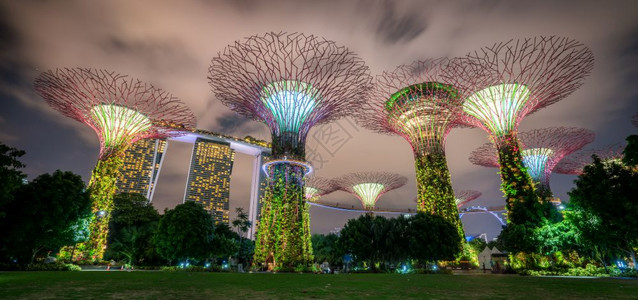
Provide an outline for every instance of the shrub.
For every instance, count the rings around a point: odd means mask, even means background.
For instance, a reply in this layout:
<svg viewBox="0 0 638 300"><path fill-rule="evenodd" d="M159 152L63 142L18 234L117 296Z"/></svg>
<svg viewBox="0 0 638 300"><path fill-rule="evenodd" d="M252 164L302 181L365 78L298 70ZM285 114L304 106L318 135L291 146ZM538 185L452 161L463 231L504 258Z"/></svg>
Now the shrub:
<svg viewBox="0 0 638 300"><path fill-rule="evenodd" d="M37 263L35 264L30 264L24 269L27 271L79 271L83 270L79 266L71 264L57 263L45 264L41 263Z"/></svg>

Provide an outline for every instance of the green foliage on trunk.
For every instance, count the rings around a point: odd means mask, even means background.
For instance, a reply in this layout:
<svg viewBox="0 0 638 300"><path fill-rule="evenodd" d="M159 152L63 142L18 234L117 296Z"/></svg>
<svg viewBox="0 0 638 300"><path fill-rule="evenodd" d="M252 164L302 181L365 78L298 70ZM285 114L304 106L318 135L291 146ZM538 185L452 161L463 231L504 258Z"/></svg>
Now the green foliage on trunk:
<svg viewBox="0 0 638 300"><path fill-rule="evenodd" d="M304 229L304 215L305 205L303 180L304 172L302 167L285 163L272 166L270 183L264 195L261 217L257 234L255 249L254 263L266 267L270 264L275 268L281 270L292 270L299 265L309 265L311 256L311 249L307 243L310 238L310 233Z"/></svg>
<svg viewBox="0 0 638 300"><path fill-rule="evenodd" d="M116 183L121 168L123 164L123 151L119 151L114 153L103 160L99 160L93 171L89 186L92 203L92 211L94 215L89 226L90 236L84 251L84 257L93 260L102 260L106 248L108 235L109 223L114 205L112 200L117 188Z"/></svg>
<svg viewBox="0 0 638 300"><path fill-rule="evenodd" d="M522 157L518 140L514 134L503 138L501 143L498 147L500 174L502 182L501 189L506 199L506 206L508 210L508 223L523 224L527 223L537 225L542 221L542 215L538 196L536 193L532 180L523 164Z"/></svg>
<svg viewBox="0 0 638 300"><path fill-rule="evenodd" d="M441 216L453 224L457 229L462 238L464 236L463 227L459 217L458 209L455 202L455 198L452 186L450 173L447 164L445 154L442 152L436 152L416 155L415 163L418 197L417 211Z"/></svg>

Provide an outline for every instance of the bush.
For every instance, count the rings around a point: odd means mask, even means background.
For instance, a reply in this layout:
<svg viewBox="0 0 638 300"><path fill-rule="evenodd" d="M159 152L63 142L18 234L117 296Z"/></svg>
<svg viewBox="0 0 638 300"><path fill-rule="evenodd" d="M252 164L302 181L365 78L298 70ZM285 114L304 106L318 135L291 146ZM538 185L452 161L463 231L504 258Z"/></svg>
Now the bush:
<svg viewBox="0 0 638 300"><path fill-rule="evenodd" d="M611 267L607 270L603 267L599 267L593 264L589 264L584 267L577 267L566 269L551 268L544 270L522 270L518 273L522 275L541 276L592 276L601 277L618 276L622 276L620 271L618 269Z"/></svg>
<svg viewBox="0 0 638 300"><path fill-rule="evenodd" d="M202 266L190 266L186 267L176 266L165 266L160 268L162 271L175 272L230 272L230 270L224 269L219 266L204 267Z"/></svg>
<svg viewBox="0 0 638 300"><path fill-rule="evenodd" d="M40 263L36 263L38 264L30 264L24 269L27 271L79 271L83 270L79 266L71 264L57 263L46 264Z"/></svg>

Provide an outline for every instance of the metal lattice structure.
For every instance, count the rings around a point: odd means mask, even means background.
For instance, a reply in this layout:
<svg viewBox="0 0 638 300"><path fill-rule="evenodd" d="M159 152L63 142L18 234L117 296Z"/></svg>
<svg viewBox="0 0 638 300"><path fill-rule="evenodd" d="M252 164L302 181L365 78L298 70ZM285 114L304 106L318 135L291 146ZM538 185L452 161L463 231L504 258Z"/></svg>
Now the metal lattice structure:
<svg viewBox="0 0 638 300"><path fill-rule="evenodd" d="M461 190L459 191L454 193L456 206L460 209L462 206L480 197L482 194L481 192L474 190ZM413 202L418 203L418 197L413 198Z"/></svg>
<svg viewBox="0 0 638 300"><path fill-rule="evenodd" d="M523 163L528 173L537 186L537 190L550 191L549 180L551 174L558 163L566 156L582 148L593 141L595 137L595 133L591 130L574 127L549 127L551 128L537 129L526 132L520 133L519 136L522 146L521 154ZM497 152L492 143L488 143L471 152L470 159L473 164L489 167L499 167L499 164Z"/></svg>
<svg viewBox="0 0 638 300"><path fill-rule="evenodd" d="M305 198L309 201L316 201L320 197L327 194L331 193L337 189L337 188L333 181L323 177L313 176L305 179Z"/></svg>
<svg viewBox="0 0 638 300"><path fill-rule="evenodd" d="M554 169L554 173L574 175L581 175L585 166L590 165L593 161L592 155L598 156L602 161L617 160L622 159L625 145L619 144L615 144L602 148L596 149L582 150L574 153L566 157L558 163Z"/></svg>
<svg viewBox="0 0 638 300"><path fill-rule="evenodd" d="M361 201L362 205L365 210L370 210L374 209L376 203L382 195L389 191L399 188L407 183L407 178L397 174L385 172L355 172L340 177L334 180L336 185L341 190L353 194Z"/></svg>
<svg viewBox="0 0 638 300"><path fill-rule="evenodd" d="M311 261L310 234L306 229L307 218L303 218L305 194L303 177L312 172L312 168L305 160L305 143L308 132L314 125L331 121L349 115L365 101L364 96L371 87L369 69L360 58L346 48L319 37L300 33L268 33L260 36L256 35L228 46L212 60L209 69L209 82L215 95L221 102L240 115L263 122L270 128L272 139L272 159L264 167L270 179L269 186L263 199L262 213L256 242L254 262L265 267L272 261L271 266L292 269L300 264L310 265Z"/></svg>
<svg viewBox="0 0 638 300"><path fill-rule="evenodd" d="M394 134L402 136L409 142L414 152L418 199L417 210L442 216L458 226L460 231L462 231L455 200L445 154L445 141L452 128L459 126L463 112L463 105L466 95L457 89L457 78L446 76L447 73L455 73L448 68L457 68L461 65L445 58L420 61L416 61L411 64L399 66L393 72L384 72L376 78L376 83L362 109L357 112L357 120L362 126L383 134Z"/></svg>
<svg viewBox="0 0 638 300"><path fill-rule="evenodd" d="M632 117L632 124L637 127L638 127L638 113L636 114Z"/></svg>
<svg viewBox="0 0 638 300"><path fill-rule="evenodd" d="M482 194L481 192L474 190L462 190L455 193L456 204L458 208L459 208L468 203L479 198Z"/></svg>
<svg viewBox="0 0 638 300"><path fill-rule="evenodd" d="M97 133L100 143L100 155L89 184L91 192L93 217L89 225L90 237L83 257L95 260L102 259L106 246L110 216L113 206L113 197L117 189L116 182L123 164L124 151L132 144L141 139L162 138L180 135L192 130L196 124L195 116L189 108L169 93L136 79L110 71L84 68L67 68L44 72L36 78L34 85L36 90L49 105L66 116L88 125Z"/></svg>
<svg viewBox="0 0 638 300"><path fill-rule="evenodd" d="M528 213L537 211L538 197L531 178L524 170L517 133L520 122L528 115L563 99L580 87L593 68L593 55L589 48L574 40L561 37L536 37L499 43L479 49L455 61L459 63L459 68L450 68L449 76L459 78L458 89L468 96L463 105L465 113L464 122L469 125L481 128L487 132L497 148L502 184L501 188L505 196L509 213L508 220L514 223L538 222L542 219L541 215Z"/></svg>
<svg viewBox="0 0 638 300"><path fill-rule="evenodd" d="M35 81L35 89L45 100L50 106L65 115L89 126L96 132L100 141L100 160L141 139L151 139L164 138L183 134L196 126L196 119L191 110L182 102L169 93L139 80L110 71L84 68L66 68L42 73Z"/></svg>
<svg viewBox="0 0 638 300"><path fill-rule="evenodd" d="M375 86L370 93L368 100L356 114L358 123L367 128L383 134L399 135L405 138L410 144L415 154L436 152L440 153L444 152L446 138L452 128L460 125L460 118L463 113L463 102L466 95L462 94L456 87L457 83L456 77L445 77L446 72L453 72L446 69L460 66L445 58L433 60L416 61L408 65L401 65L391 72L385 71L376 77Z"/></svg>
<svg viewBox="0 0 638 300"><path fill-rule="evenodd" d="M491 46L485 47L471 53L457 61L462 66L455 68L449 68L449 76L459 77L457 84L468 96L464 104L465 116L464 121L469 125L481 128L490 134L494 142L498 144L503 136L516 132L521 121L528 115L563 99L580 87L593 68L594 57L589 48L573 39L561 37L541 37L497 43Z"/></svg>
<svg viewBox="0 0 638 300"><path fill-rule="evenodd" d="M364 96L371 87L369 69L361 59L348 49L317 36L298 33L268 33L262 36L252 36L243 41L228 46L212 60L209 70L209 82L217 98L227 106L239 114L249 118L265 122L270 128L273 138L273 157L278 158L284 156L303 160L303 149L308 131L315 125L328 122L351 114L365 101Z"/></svg>

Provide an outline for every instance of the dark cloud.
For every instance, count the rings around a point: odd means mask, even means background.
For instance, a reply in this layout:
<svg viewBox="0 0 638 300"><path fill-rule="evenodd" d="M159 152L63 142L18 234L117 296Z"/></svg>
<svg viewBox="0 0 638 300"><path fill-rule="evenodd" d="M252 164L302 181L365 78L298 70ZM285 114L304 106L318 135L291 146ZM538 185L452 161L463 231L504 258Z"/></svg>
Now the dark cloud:
<svg viewBox="0 0 638 300"><path fill-rule="evenodd" d="M259 123L247 118L240 116L235 113L228 113L217 117L215 120L217 125L213 129L214 132L218 132L226 134L243 135L248 134L253 131L256 130Z"/></svg>
<svg viewBox="0 0 638 300"><path fill-rule="evenodd" d="M395 44L401 42L407 43L415 39L425 31L427 27L427 22L424 16L419 13L421 12L406 12L404 13L398 12L394 2L386 1L382 13L382 17L376 29L379 36L388 44Z"/></svg>

